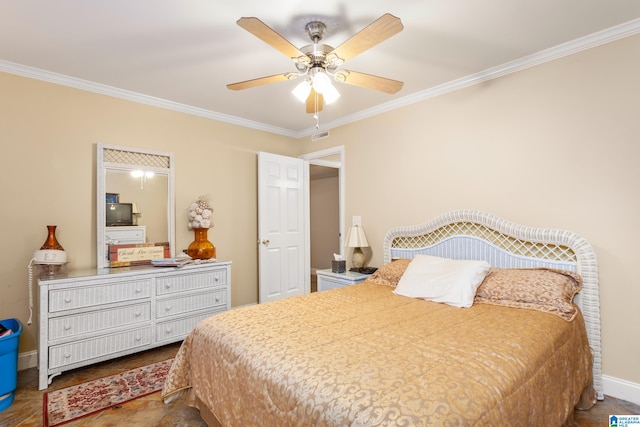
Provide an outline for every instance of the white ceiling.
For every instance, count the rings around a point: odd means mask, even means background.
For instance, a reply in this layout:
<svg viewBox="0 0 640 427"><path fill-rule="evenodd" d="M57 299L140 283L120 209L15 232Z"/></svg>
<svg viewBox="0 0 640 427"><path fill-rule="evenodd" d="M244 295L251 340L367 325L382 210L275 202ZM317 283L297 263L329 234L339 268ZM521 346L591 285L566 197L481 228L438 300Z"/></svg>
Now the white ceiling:
<svg viewBox="0 0 640 427"><path fill-rule="evenodd" d="M342 96L337 102L324 108L320 115L320 130L400 106L622 37L640 32L640 0L436 0L299 1L283 0L257 1L169 0L2 0L0 4L0 70L135 100L295 137L316 133L314 119L290 93L297 81L287 81L239 91L227 90L226 84L295 70L292 60L235 24L240 17L256 16L298 47L310 44L303 27L310 20L323 20L329 29L322 43L336 47L386 12L401 18L405 30L345 63L342 68L404 81L403 89L392 95L335 82Z"/></svg>

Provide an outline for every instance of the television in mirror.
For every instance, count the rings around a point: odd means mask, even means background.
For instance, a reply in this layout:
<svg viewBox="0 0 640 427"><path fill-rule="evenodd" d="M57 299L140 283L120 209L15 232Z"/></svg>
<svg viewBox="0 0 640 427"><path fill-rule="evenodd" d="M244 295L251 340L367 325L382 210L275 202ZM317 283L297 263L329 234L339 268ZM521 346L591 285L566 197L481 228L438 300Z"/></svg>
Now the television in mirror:
<svg viewBox="0 0 640 427"><path fill-rule="evenodd" d="M105 225L108 227L117 226L133 226L133 203L106 203L106 210L105 215L106 221Z"/></svg>

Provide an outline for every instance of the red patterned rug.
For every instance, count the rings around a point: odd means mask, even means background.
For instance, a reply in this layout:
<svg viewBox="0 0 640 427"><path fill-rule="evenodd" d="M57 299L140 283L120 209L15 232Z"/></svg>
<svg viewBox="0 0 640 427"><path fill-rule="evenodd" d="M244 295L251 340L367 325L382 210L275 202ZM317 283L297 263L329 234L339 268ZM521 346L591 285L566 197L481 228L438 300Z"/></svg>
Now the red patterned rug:
<svg viewBox="0 0 640 427"><path fill-rule="evenodd" d="M50 392L44 393L43 422L44 427L51 427L60 425L143 396L153 393L162 389L164 382L172 363L173 359L167 360L98 379Z"/></svg>

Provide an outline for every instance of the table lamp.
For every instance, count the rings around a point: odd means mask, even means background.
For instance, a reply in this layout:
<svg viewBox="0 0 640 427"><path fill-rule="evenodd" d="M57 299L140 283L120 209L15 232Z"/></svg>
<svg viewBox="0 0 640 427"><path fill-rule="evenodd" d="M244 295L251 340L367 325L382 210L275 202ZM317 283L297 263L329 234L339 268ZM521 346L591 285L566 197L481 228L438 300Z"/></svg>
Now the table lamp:
<svg viewBox="0 0 640 427"><path fill-rule="evenodd" d="M362 226L358 225L353 225L350 230L348 238L346 244L347 247L354 248L351 261L352 261L352 268L363 268L365 265L365 256L361 248L364 247L369 247L369 245Z"/></svg>

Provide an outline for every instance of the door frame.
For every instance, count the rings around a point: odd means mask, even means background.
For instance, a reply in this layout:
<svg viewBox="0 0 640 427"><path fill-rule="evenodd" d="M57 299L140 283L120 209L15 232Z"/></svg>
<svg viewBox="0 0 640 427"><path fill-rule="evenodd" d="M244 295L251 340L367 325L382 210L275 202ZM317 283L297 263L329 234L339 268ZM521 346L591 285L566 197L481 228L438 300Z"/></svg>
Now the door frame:
<svg viewBox="0 0 640 427"><path fill-rule="evenodd" d="M344 189L345 183L345 152L343 145L301 155L300 158L306 161L305 172L306 189L310 189L310 180L309 165L316 165L335 168L338 169L339 183L338 189L339 217L339 232L340 254L344 256L344 246L345 236L344 231L345 193ZM306 191L305 199L305 205L307 209L305 217L307 233L306 246L305 250L307 254L307 270L311 271L310 260L310 200L310 191ZM324 158L338 155L338 160L327 160Z"/></svg>

